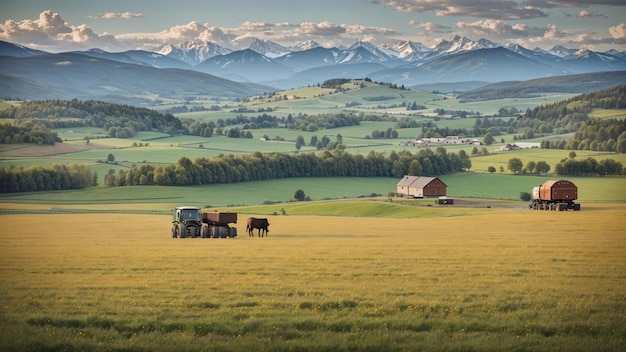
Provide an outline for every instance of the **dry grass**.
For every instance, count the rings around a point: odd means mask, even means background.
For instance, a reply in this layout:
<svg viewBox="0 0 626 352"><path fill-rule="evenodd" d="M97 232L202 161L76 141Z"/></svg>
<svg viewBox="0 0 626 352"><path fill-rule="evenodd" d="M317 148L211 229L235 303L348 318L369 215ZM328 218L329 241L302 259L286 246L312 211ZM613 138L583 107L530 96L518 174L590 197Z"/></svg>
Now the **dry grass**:
<svg viewBox="0 0 626 352"><path fill-rule="evenodd" d="M578 212L537 212L515 209L485 209L472 215L440 218L396 219L304 216L271 216L270 237L262 239L245 237L241 220L238 239L169 239L170 216L102 214L70 215L0 215L3 230L0 243L0 345L12 350L206 350L417 350L620 350L626 337L626 236L624 228L625 205L593 204Z"/></svg>

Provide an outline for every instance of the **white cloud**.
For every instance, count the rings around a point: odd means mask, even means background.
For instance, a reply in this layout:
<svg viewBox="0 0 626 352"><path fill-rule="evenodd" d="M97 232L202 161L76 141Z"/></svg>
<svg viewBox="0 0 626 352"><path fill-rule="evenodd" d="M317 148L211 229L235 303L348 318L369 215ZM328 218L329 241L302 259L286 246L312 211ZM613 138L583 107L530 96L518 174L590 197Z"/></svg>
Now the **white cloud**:
<svg viewBox="0 0 626 352"><path fill-rule="evenodd" d="M604 18L609 18L605 15L601 14L596 14L589 12L585 10L581 10L576 16L580 18L591 18L595 17Z"/></svg>
<svg viewBox="0 0 626 352"><path fill-rule="evenodd" d="M416 23L416 22L412 20L408 23L418 29L425 31L427 34L436 33L449 33L451 28L450 27L445 25L437 24L430 22L422 22Z"/></svg>
<svg viewBox="0 0 626 352"><path fill-rule="evenodd" d="M326 21L319 23L314 23L308 22L302 23L293 30L297 34L311 36L331 36L340 35L347 32L345 27Z"/></svg>
<svg viewBox="0 0 626 352"><path fill-rule="evenodd" d="M138 13L124 12L120 13L108 12L107 13L103 13L95 16L88 16L88 18L99 19L111 20L116 19L130 19L134 18L143 17L143 14Z"/></svg>
<svg viewBox="0 0 626 352"><path fill-rule="evenodd" d="M554 39L563 38L565 37L565 33L560 30L559 30L557 26L553 24L549 24L551 25L548 25L548 29L544 32L544 38L547 39Z"/></svg>
<svg viewBox="0 0 626 352"><path fill-rule="evenodd" d="M96 47L102 48L106 50L117 50L121 48L120 43L111 35L107 33L100 35L95 34L90 27L84 24L77 26L71 26L63 20L58 13L53 13L50 9L42 12L37 20L32 20L26 19L18 22L11 20L7 20L4 24L0 24L0 39L11 42L23 44L36 49L44 50L54 52L85 49Z"/></svg>
<svg viewBox="0 0 626 352"><path fill-rule="evenodd" d="M609 28L609 33L611 34L612 38L619 39L626 39L626 24L622 23L618 24L620 25L613 26Z"/></svg>

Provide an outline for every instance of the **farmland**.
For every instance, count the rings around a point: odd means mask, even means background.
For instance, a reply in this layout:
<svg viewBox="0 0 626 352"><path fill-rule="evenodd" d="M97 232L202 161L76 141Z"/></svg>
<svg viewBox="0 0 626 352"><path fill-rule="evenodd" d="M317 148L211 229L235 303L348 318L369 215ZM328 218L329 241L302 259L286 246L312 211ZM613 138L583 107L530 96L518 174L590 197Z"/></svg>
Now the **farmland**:
<svg viewBox="0 0 626 352"><path fill-rule="evenodd" d="M287 216L270 216L270 238L243 237L243 221L238 224L240 235L237 239L169 239L170 216L160 215L106 213L107 205L100 205L101 214L27 214L38 205L20 205L26 214L1 216L4 229L0 243L1 298L0 343L6 350L109 350L132 351L353 350L497 351L518 350L618 351L623 348L626 336L626 298L623 221L626 210L624 204L587 203L581 212L542 212L502 208L452 208L404 207L402 218L387 217L393 212L381 211L380 202L345 201L342 216L297 215L299 204L285 204ZM239 212L270 213L273 208L234 208ZM333 203L307 202L319 214Z"/></svg>
<svg viewBox="0 0 626 352"><path fill-rule="evenodd" d="M388 196L399 180L389 177L359 177L295 178L180 187L152 186L93 187L81 190L0 194L0 290L0 346L5 350L218 351L266 350L335 351L371 350L494 351L518 350L619 351L626 343L626 270L623 219L626 214L626 179L622 177L567 177L579 187L580 212L532 212L518 196L556 175L514 175L506 168L509 158L546 162L552 166L570 154L566 149L530 149L502 152L495 149L514 140L517 134L500 134L486 152L471 156L471 171L440 175L456 205L435 206L433 199L415 200ZM190 159L272 152L289 153L317 152L307 144L296 152L295 139L341 135L347 152L362 155L419 149L400 145L420 134L422 127L398 128L398 139L369 139L370 133L396 127L396 120L385 119L314 132L283 128L253 129L254 138L204 137L142 130L131 138L109 138L106 130L90 126L56 129L63 142L53 146L1 145L0 167L82 163L97 171L101 184L108 171L128 170L132 166L174 164L182 155ZM335 89L308 87L225 105L220 111L185 112L177 116L215 123L238 116L234 108L271 110L273 115L360 113L436 122L438 127L472 129L475 119L436 115L434 109L477 111L484 116L493 114L506 105L521 110L571 96L554 94L529 98L460 104L456 99L426 92L402 91L368 84L361 90L348 83L343 94L331 94ZM219 240L170 239L171 209L179 204L239 213L239 238ZM245 217L255 215L270 218L270 237L262 239L245 236ZM614 159L626 165L626 154L577 149L576 158ZM623 110L596 110L594 119L624 118ZM416 116L399 105L408 100L427 107ZM294 192L300 188L314 201L294 202ZM473 145L446 146L449 151L471 153ZM568 139L571 133L526 140ZM207 106L217 102L190 102Z"/></svg>

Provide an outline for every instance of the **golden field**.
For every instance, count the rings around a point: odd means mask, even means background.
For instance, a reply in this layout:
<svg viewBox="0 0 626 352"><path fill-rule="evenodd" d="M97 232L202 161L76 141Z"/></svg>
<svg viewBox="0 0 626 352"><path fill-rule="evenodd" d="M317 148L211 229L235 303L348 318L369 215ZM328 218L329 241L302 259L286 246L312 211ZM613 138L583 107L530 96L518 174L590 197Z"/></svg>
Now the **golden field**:
<svg viewBox="0 0 626 352"><path fill-rule="evenodd" d="M246 215L240 214L238 239L170 239L170 216L117 214L26 214L1 216L0 265L0 346L7 350L199 351L284 350L405 350L462 351L542 350L619 351L626 345L626 204L585 204L580 212L544 212L521 209L474 209L466 214L404 219L391 218L312 216L270 216L270 237L250 239L244 232Z"/></svg>

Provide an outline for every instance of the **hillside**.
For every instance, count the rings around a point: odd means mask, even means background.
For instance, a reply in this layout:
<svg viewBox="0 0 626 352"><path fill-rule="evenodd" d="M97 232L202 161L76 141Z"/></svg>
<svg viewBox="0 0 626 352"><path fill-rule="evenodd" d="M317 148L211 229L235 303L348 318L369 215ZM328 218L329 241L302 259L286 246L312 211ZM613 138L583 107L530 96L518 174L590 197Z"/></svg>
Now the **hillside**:
<svg viewBox="0 0 626 352"><path fill-rule="evenodd" d="M182 99L192 96L201 96L205 98L238 99L272 89L267 87L262 90L255 86L249 86L207 74L190 70L172 69L160 69L144 65L124 63L73 53L50 54L20 58L5 56L0 57L0 74L4 75L17 85L14 90L11 84L1 84L0 97L7 99L34 100L55 98L62 99L100 100L113 102L126 101L128 97L153 94L160 96Z"/></svg>
<svg viewBox="0 0 626 352"><path fill-rule="evenodd" d="M626 82L626 71L617 71L613 72L601 72L534 79L525 81L516 81L502 82L490 84L459 94L458 99L463 102L513 98L528 98L539 94L550 93L587 93L617 86Z"/></svg>

